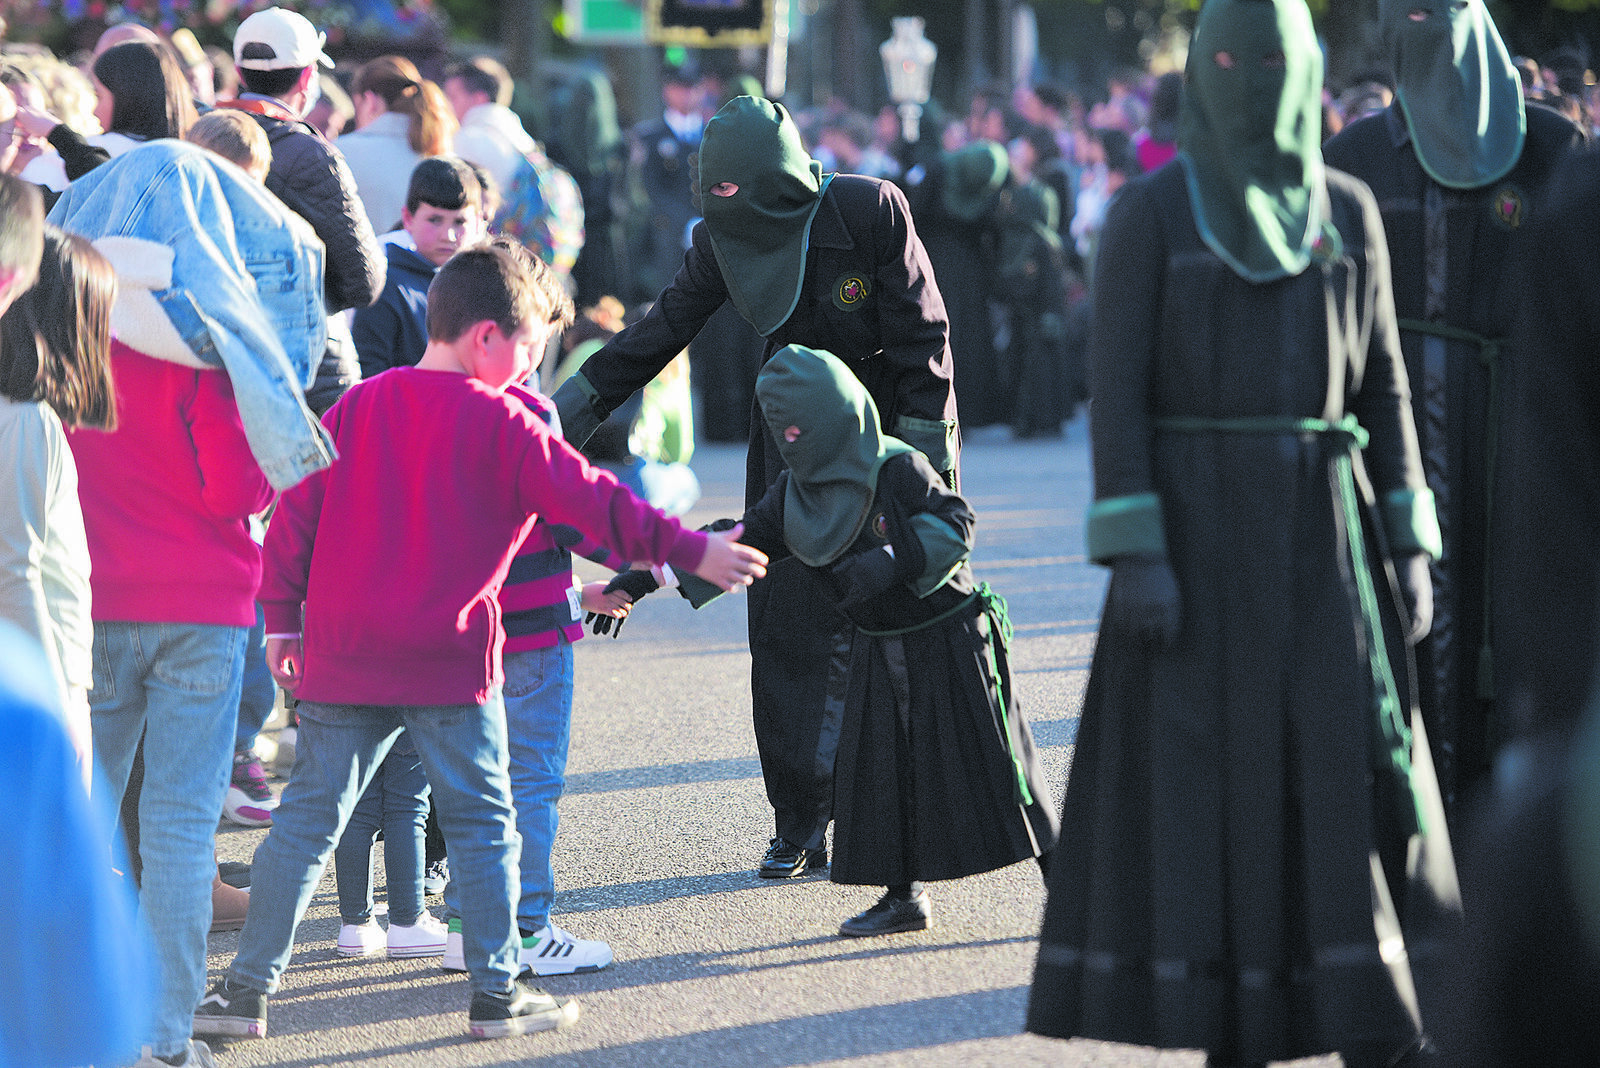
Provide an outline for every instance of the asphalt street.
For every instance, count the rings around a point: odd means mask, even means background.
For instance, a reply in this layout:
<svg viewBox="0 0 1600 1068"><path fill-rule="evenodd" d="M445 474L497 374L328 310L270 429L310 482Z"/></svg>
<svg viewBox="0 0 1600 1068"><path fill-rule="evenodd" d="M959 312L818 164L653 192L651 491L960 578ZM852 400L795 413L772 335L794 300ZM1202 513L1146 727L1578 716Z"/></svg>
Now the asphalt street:
<svg viewBox="0 0 1600 1068"><path fill-rule="evenodd" d="M616 962L600 973L544 979L546 990L581 1002L583 1017L569 1030L480 1043L466 1035L467 983L429 961L350 960L334 952L339 922L331 865L299 930L294 958L269 1006L269 1038L222 1047L223 1066L597 1066L1067 1066L1071 1068L1201 1068L1199 1053L1038 1038L1021 1033L1044 895L1037 867L1028 863L966 880L931 885L935 923L929 931L856 941L837 937L838 924L876 899L871 888L836 886L820 873L782 882L753 875L772 831L751 726L743 596L724 597L697 613L670 593L643 600L616 640L589 637L579 644L569 777L555 853L557 922L579 936L610 942ZM1016 442L1002 429L968 435L963 486L979 517L975 570L1011 603L1014 679L1059 800L1068 770L1105 577L1083 559L1082 519L1091 493L1084 422L1080 416L1062 440ZM696 524L740 512L743 448L703 446L693 458L705 495L688 520ZM218 855L246 861L266 832L221 825ZM212 978L231 960L237 934L210 937ZM1299 1063L1304 1068L1332 1068L1333 1057Z"/></svg>

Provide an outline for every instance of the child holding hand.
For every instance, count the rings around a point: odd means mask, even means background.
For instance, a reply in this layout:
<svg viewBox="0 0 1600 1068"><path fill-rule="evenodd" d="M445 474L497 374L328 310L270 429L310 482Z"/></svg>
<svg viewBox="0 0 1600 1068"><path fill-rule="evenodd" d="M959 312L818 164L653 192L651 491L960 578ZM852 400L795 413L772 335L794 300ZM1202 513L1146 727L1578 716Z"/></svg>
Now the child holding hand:
<svg viewBox="0 0 1600 1068"><path fill-rule="evenodd" d="M627 559L671 563L729 591L765 574L765 557L728 534L697 534L650 508L558 439L507 387L528 377L554 332L571 321L572 305L552 272L518 247L493 242L464 249L442 267L429 290L427 351L415 368L396 368L353 387L324 417L341 459L285 494L268 532L262 602L267 615L268 662L280 684L300 697L297 766L253 865L252 907L234 961L194 1012L196 1033L248 1038L266 1035L266 1003L291 955L294 932L352 807L403 727L411 736L428 775L451 856L472 991L467 1028L474 1037L490 1038L567 1026L579 1015L576 1003L551 997L521 975L516 919L518 834L510 795L501 663L504 636L497 596L523 537L538 517L575 526Z"/></svg>

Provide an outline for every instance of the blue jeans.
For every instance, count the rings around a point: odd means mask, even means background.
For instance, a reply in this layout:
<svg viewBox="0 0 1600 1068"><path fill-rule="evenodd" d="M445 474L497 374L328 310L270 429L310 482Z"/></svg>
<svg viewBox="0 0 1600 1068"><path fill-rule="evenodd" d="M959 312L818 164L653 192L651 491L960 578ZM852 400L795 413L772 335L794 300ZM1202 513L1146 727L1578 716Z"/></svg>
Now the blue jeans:
<svg viewBox="0 0 1600 1068"><path fill-rule="evenodd" d="M408 706L331 705L300 701L296 762L266 838L257 849L252 868L251 905L237 955L227 970L227 979L272 994L292 954L294 930L305 911L350 814L403 727L411 735L431 787L452 862L452 884L458 885L465 962L474 991L507 992L517 974L520 943L512 908L519 881L517 862L520 846L509 789L504 708L497 693L482 705Z"/></svg>
<svg viewBox="0 0 1600 1068"><path fill-rule="evenodd" d="M153 933L162 974L151 1045L157 1055L173 1055L187 1047L194 1009L204 991L215 863L214 838L230 775L247 627L96 621L93 628L94 684L90 697L95 752L115 797L123 794L141 734L144 738L145 777L140 799L141 907Z"/></svg>
<svg viewBox="0 0 1600 1068"><path fill-rule="evenodd" d="M415 925L423 909L423 849L424 829L429 808L429 785L410 733L401 732L350 815L333 854L342 923L362 925L372 918L371 854L377 833L383 833L390 924Z"/></svg>
<svg viewBox="0 0 1600 1068"><path fill-rule="evenodd" d="M522 839L520 901L517 914L519 927L531 934L547 924L555 893L551 857L559 820L557 804L562 793L568 756L574 676L572 644L564 640L550 648L505 653L504 657L506 718L509 741L511 787L518 829Z"/></svg>
<svg viewBox="0 0 1600 1068"><path fill-rule="evenodd" d="M262 607L256 604L256 621L249 630L247 637L235 745L235 752L252 750L260 732L272 713L276 697L276 687L265 660L264 620Z"/></svg>

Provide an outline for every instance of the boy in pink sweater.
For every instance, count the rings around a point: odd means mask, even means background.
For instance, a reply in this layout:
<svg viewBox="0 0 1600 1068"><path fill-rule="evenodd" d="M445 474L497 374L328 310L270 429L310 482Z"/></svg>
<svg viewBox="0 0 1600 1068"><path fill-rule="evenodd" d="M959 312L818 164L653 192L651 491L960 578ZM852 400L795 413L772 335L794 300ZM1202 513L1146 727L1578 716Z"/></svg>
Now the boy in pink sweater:
<svg viewBox="0 0 1600 1068"><path fill-rule="evenodd" d="M553 332L572 321L572 305L549 268L515 246L493 242L461 251L441 268L429 291L427 352L415 367L396 369L354 387L323 417L342 458L284 495L267 536L261 600L266 616L268 663L279 683L301 701L297 765L252 868L252 905L235 960L194 1012L195 1033L248 1038L266 1034L266 1003L291 955L293 936L349 812L402 726L408 730L428 772L458 886L465 960L473 992L467 1023L474 1037L489 1038L566 1026L577 1018L577 1004L552 998L519 973L521 941L515 922L520 844L509 790L501 659L504 636L497 596L519 545L537 518L573 526L626 559L673 564L731 591L764 574L765 556L725 535L695 533L651 508L556 437L508 387L530 375Z"/></svg>

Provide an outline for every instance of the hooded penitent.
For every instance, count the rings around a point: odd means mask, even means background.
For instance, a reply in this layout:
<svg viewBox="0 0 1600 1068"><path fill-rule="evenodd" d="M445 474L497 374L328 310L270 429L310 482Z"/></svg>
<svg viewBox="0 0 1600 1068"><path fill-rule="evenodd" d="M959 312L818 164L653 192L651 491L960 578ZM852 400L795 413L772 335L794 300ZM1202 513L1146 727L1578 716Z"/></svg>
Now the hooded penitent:
<svg viewBox="0 0 1600 1068"><path fill-rule="evenodd" d="M978 221L994 212L1009 172L1009 163L1005 150L993 141L980 141L945 155L945 175L942 197L944 208L950 215L968 222Z"/></svg>
<svg viewBox="0 0 1600 1068"><path fill-rule="evenodd" d="M698 189L715 256L735 307L764 337L771 334L788 319L798 301L802 285L809 232L825 186L820 165L807 154L796 125L782 104L742 95L727 103L706 126L699 154ZM724 182L738 187L733 196L719 197L710 191Z"/></svg>
<svg viewBox="0 0 1600 1068"><path fill-rule="evenodd" d="M1204 242L1240 276L1254 283L1297 275L1307 267L1326 216L1320 143L1322 60L1305 0L1211 0L1203 7L1190 45L1179 144L1197 224Z"/></svg>
<svg viewBox="0 0 1600 1068"><path fill-rule="evenodd" d="M1526 117L1520 78L1482 0L1381 0L1380 15L1383 37L1396 80L1396 95L1421 166L1437 183L1452 188L1476 188L1503 178L1519 161L1526 132Z"/></svg>
<svg viewBox="0 0 1600 1068"><path fill-rule="evenodd" d="M838 558L860 534L871 513L878 473L885 459L914 450L904 442L882 434L877 410L857 377L838 359L828 352L790 345L771 356L758 376L756 391L764 418L790 471L784 506L784 539L796 557L810 566L823 566ZM790 427L799 430L793 441L787 440Z"/></svg>

